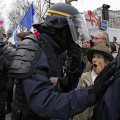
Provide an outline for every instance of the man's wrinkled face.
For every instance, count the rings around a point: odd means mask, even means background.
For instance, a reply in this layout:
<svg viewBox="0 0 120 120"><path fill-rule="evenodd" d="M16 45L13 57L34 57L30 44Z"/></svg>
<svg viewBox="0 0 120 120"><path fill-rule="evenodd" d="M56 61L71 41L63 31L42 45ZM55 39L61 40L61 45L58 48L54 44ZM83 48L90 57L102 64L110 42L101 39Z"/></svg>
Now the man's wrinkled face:
<svg viewBox="0 0 120 120"><path fill-rule="evenodd" d="M96 46L98 44L106 44L107 42L106 38L105 40L102 32L98 32L98 34L97 32L95 36L93 36L92 43L93 41L93 46Z"/></svg>
<svg viewBox="0 0 120 120"><path fill-rule="evenodd" d="M100 73L104 68L107 64L107 62L104 57L104 56L98 53L94 53L93 55L92 62L94 72L98 75L100 74Z"/></svg>

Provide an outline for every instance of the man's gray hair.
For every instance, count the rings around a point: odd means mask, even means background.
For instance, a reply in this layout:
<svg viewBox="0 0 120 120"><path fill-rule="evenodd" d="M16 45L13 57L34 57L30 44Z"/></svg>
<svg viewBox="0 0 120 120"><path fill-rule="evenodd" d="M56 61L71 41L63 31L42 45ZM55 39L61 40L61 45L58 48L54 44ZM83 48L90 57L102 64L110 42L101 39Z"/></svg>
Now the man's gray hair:
<svg viewBox="0 0 120 120"><path fill-rule="evenodd" d="M110 47L109 36L107 32L102 30L99 30L99 33L100 31L103 35L103 40L104 38L107 42L107 44L105 44L109 47Z"/></svg>

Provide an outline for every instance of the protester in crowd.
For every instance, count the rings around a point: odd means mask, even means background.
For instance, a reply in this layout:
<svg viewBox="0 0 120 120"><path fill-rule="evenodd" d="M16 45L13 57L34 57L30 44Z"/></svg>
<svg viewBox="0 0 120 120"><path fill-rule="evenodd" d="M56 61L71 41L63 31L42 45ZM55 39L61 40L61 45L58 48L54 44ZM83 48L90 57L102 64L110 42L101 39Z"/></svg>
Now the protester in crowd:
<svg viewBox="0 0 120 120"><path fill-rule="evenodd" d="M82 48L89 48L87 49L91 48L91 45L90 40L84 40L82 43Z"/></svg>
<svg viewBox="0 0 120 120"><path fill-rule="evenodd" d="M1 51L0 52L0 120L5 120L5 106L7 98L7 87L8 77L7 72L9 61L8 62L7 58L4 57ZM6 37L4 33L0 38L0 42L3 43L6 39L5 40Z"/></svg>
<svg viewBox="0 0 120 120"><path fill-rule="evenodd" d="M5 107L7 96L7 84L8 78L7 71L9 62L3 55L1 51L0 52L0 120L5 120Z"/></svg>
<svg viewBox="0 0 120 120"><path fill-rule="evenodd" d="M120 70L119 72L120 66L119 67L120 63L120 54L118 54L118 57L117 55L115 59L114 57L113 63L115 60L116 66L116 70L114 71L116 71L114 75L114 80L113 84L110 85L107 90L103 96L101 96L101 98L97 104L96 105L94 109L92 120L119 120L120 118L120 113L119 115L120 109L120 102L119 104L120 98Z"/></svg>
<svg viewBox="0 0 120 120"><path fill-rule="evenodd" d="M7 114L11 112L11 105L13 101L13 90L14 82L14 78L8 77L8 78L7 82L8 80L7 85L7 97L5 109L5 114ZM16 48L16 46L14 44L10 43L9 42L9 46L14 47L12 48Z"/></svg>
<svg viewBox="0 0 120 120"><path fill-rule="evenodd" d="M8 32L7 36L7 40L8 42L11 41L12 37L12 33L10 32Z"/></svg>
<svg viewBox="0 0 120 120"><path fill-rule="evenodd" d="M93 47L92 40L86 40L82 41L82 59L85 64L85 67L88 61L87 56L87 50Z"/></svg>
<svg viewBox="0 0 120 120"><path fill-rule="evenodd" d="M97 44L102 44L108 46L109 48L110 53L111 51L111 49L109 41L109 37L107 32L102 30L97 31L95 34L92 35L92 43L94 48ZM89 61L86 65L86 67L84 71L84 72L88 72L91 68L91 66L92 66L90 62Z"/></svg>
<svg viewBox="0 0 120 120"><path fill-rule="evenodd" d="M97 31L93 36L92 34L92 40L93 46L95 46L100 43L103 44L107 45L109 48L109 36L107 32L102 30Z"/></svg>
<svg viewBox="0 0 120 120"><path fill-rule="evenodd" d="M101 44L97 44L94 48L89 49L87 52L87 57L89 61L92 65L92 69L88 72L82 74L78 84L77 89L80 89L87 86L93 85L94 83L95 78L96 78L108 63L114 59L112 55L110 54L109 49L106 45ZM81 113L75 116L73 120L89 120L91 117L92 116L94 107L90 107L88 108Z"/></svg>
<svg viewBox="0 0 120 120"><path fill-rule="evenodd" d="M6 40L7 36L6 38L6 34L2 34L0 37L1 40Z"/></svg>
<svg viewBox="0 0 120 120"><path fill-rule="evenodd" d="M7 89L7 97L5 110L5 114L7 114L11 112L11 105L13 101L13 91L14 79L9 77L8 76Z"/></svg>
<svg viewBox="0 0 120 120"><path fill-rule="evenodd" d="M120 113L119 115L120 107L119 101L120 99L120 86L119 88L120 84L120 74L119 70L120 66L119 67L120 63L119 64L120 60L120 55L119 53L113 61L117 62L116 63L116 73L114 74L114 78L115 82L109 86L107 90L104 95L103 95L99 101L96 105L94 110L92 119L95 120L119 120L120 118Z"/></svg>
<svg viewBox="0 0 120 120"><path fill-rule="evenodd" d="M114 35L113 39L113 43L117 43L117 39Z"/></svg>
<svg viewBox="0 0 120 120"><path fill-rule="evenodd" d="M17 44L20 44L25 37L33 33L30 32L28 31L24 32L19 32L17 35Z"/></svg>
<svg viewBox="0 0 120 120"><path fill-rule="evenodd" d="M60 56L66 49L68 52L68 56L72 58L73 68L75 68L68 72L76 76L76 72L81 71L83 67L81 63L81 56L74 54L74 51L79 51L81 54L81 47L76 43L78 39L79 41L79 36L82 32L79 34L80 21L79 11L74 7L70 5L63 3L57 3L52 6L48 11L45 19L43 23L39 24L37 29L40 34L39 38L33 35L25 37L21 43L17 48L16 53L13 58L12 64L9 67L9 76L16 78L15 82L16 86L15 98L12 106L13 108L12 120L18 120L16 119L25 120L46 120L50 118L64 118L66 119L71 117L76 114L81 112L88 107L96 103L104 93L110 84L113 82L111 76L108 75L110 71L111 75L115 72L115 68L113 63L109 64L99 76L95 81L94 85L86 87L80 90L74 90L67 93L60 93L56 91L54 86L50 81L50 77L58 77L58 80L63 80L60 75L59 68L60 68L59 61ZM8 47L4 45L0 45L2 50L5 55ZM5 52L3 48L7 48ZM76 70L76 66L78 66L77 68ZM9 55L10 57L10 52Z"/></svg>
<svg viewBox="0 0 120 120"><path fill-rule="evenodd" d="M15 91L14 89L15 89L15 86L14 86L14 78L10 77L8 78L8 83L7 83L7 101L6 101L6 111L5 112L7 115L9 112L11 112L11 104L13 102L13 97L14 95L13 95L13 91ZM21 32L17 34L17 45L20 44L21 41L22 41L22 40L25 36L30 35L30 32ZM10 46L16 49L16 46L13 44L11 42L9 45ZM14 88L14 89L13 89Z"/></svg>
<svg viewBox="0 0 120 120"><path fill-rule="evenodd" d="M114 57L114 59L117 55L119 51L119 46L117 42L117 38L115 37L113 37L113 42L111 42L111 46L115 49L112 49L112 54Z"/></svg>
<svg viewBox="0 0 120 120"><path fill-rule="evenodd" d="M110 42L110 44L112 52L110 53L114 53L116 51L116 47L114 43L112 42Z"/></svg>

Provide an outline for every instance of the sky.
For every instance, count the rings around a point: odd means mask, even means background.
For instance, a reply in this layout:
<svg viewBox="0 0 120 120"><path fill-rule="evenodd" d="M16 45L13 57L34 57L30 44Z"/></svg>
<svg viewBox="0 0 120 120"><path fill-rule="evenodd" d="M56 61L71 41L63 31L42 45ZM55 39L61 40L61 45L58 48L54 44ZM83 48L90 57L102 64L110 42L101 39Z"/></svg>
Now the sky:
<svg viewBox="0 0 120 120"><path fill-rule="evenodd" d="M4 25L6 32L8 29L8 25L7 25L9 21L8 17L7 17L10 10L11 10L11 6L13 3L14 2L18 0L0 0L0 7L1 11L0 12L2 13L2 17L4 20ZM35 1L33 0L27 0L29 1ZM25 0L25 1L26 1L26 0Z"/></svg>
<svg viewBox="0 0 120 120"><path fill-rule="evenodd" d="M77 1L73 2L72 1L72 5L74 5L78 10L82 12L83 11L91 10L95 10L97 8L102 7L103 4L107 4L111 6L110 9L111 10L120 10L119 0L79 0L76 2ZM59 1L63 1L64 3L64 0L58 0ZM58 1L56 0L54 0L56 1Z"/></svg>
<svg viewBox="0 0 120 120"><path fill-rule="evenodd" d="M94 10L100 7L102 7L103 4L107 4L110 5L110 10L120 10L119 0L79 0L76 2L77 1L73 2L72 1L72 5L75 7L81 12L89 10ZM10 8L11 4L16 0L0 0L1 2L0 1L0 6L1 12L4 14L2 14L4 19L6 20L4 21L8 21L7 17L7 13L8 14L11 7ZM52 0L55 2L63 2L66 0Z"/></svg>
<svg viewBox="0 0 120 120"><path fill-rule="evenodd" d="M120 10L119 0L79 0L76 2L77 1L73 2L72 1L72 5L74 5L78 10L79 8L79 11L94 10L99 7L102 7L103 4L107 4L111 6L110 9L113 10ZM0 4L0 6L4 7L2 6L6 7L1 10L3 11L5 11L3 12L8 13L8 9L10 9L10 5L14 2L12 1L17 1L15 0L0 0L1 1L2 1ZM58 2L63 2L66 0L53 0L51 1Z"/></svg>

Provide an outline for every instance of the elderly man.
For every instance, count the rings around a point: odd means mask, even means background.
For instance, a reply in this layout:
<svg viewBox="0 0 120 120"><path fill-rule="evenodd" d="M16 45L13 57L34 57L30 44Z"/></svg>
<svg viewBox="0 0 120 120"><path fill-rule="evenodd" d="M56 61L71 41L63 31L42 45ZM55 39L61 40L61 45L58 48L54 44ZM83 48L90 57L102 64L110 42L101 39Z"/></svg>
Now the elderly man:
<svg viewBox="0 0 120 120"><path fill-rule="evenodd" d="M5 120L5 107L7 96L7 82L8 78L7 74L7 70L9 62L7 60L2 54L2 52L0 52L0 120Z"/></svg>
<svg viewBox="0 0 120 120"><path fill-rule="evenodd" d="M98 31L97 32L95 35L91 35L93 36L92 43L93 41L93 46L97 46L95 45L102 43L100 44L104 44L108 46L109 46L109 37L107 32L105 31L100 30Z"/></svg>

